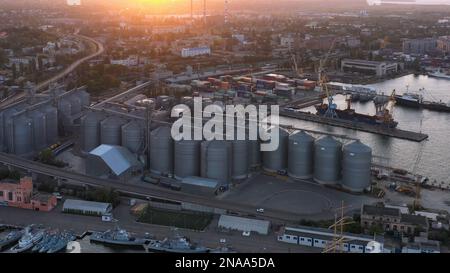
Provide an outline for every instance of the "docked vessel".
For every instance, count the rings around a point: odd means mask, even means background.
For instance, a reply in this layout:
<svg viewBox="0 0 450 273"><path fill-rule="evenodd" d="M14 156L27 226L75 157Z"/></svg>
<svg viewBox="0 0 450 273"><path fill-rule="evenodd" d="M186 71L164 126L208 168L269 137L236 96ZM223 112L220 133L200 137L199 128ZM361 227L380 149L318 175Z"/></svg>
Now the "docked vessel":
<svg viewBox="0 0 450 273"><path fill-rule="evenodd" d="M150 240L143 238L139 238L131 236L126 230L117 228L113 230L108 230L104 232L95 232L90 235L90 241L117 245L130 246L142 246Z"/></svg>
<svg viewBox="0 0 450 273"><path fill-rule="evenodd" d="M10 232L4 238L0 240L0 251L4 248L5 248L17 242L22 237L23 233L23 231L18 230L14 230Z"/></svg>
<svg viewBox="0 0 450 273"><path fill-rule="evenodd" d="M71 232L65 232L59 236L59 240L53 245L48 249L47 253L56 253L61 251L67 247L68 242L72 241L76 239L76 236Z"/></svg>
<svg viewBox="0 0 450 273"><path fill-rule="evenodd" d="M392 117L389 113L385 113L381 115L369 115L358 113L353 109L349 107L344 110L336 109L334 110L336 114L338 119L347 120L353 122L358 122L365 123L371 125L381 126L391 128L395 128L398 124L398 122L394 121ZM328 104L323 104L315 106L318 115L325 116L328 108Z"/></svg>
<svg viewBox="0 0 450 273"><path fill-rule="evenodd" d="M44 231L41 229L31 227L27 227L24 234L19 241L18 244L11 249L11 252L16 253L24 252L25 251L29 250L37 243L42 239L44 235Z"/></svg>
<svg viewBox="0 0 450 273"><path fill-rule="evenodd" d="M432 72L427 73L428 76L437 78L448 79L450 80L450 74L447 72L443 72L442 69L439 69L439 70Z"/></svg>
<svg viewBox="0 0 450 273"><path fill-rule="evenodd" d="M416 108L421 108L430 110L435 111L446 112L450 112L450 103L445 103L441 101L437 102L427 101L426 102L421 94L406 92L404 94L395 96L396 104L407 107Z"/></svg>
<svg viewBox="0 0 450 273"><path fill-rule="evenodd" d="M174 239L169 239L167 238L161 241L156 240L152 240L148 243L146 247L149 252L158 252L181 253L204 253L209 252L209 249L205 247L196 245L191 243L186 237L178 237Z"/></svg>

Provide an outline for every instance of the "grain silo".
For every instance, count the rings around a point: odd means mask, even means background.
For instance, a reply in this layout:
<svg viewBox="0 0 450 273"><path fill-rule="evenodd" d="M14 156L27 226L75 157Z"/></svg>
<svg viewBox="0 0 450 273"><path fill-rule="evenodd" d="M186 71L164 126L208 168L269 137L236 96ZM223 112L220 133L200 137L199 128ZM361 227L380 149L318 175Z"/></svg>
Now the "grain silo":
<svg viewBox="0 0 450 273"><path fill-rule="evenodd" d="M153 130L150 134L150 171L155 174L162 175L166 175L173 174L173 139L171 135L171 128L167 126L161 126Z"/></svg>
<svg viewBox="0 0 450 273"><path fill-rule="evenodd" d="M145 140L144 136L145 130L143 124L139 123L136 121L132 121L122 126L122 146L126 147L127 148L133 153L138 153L145 145Z"/></svg>
<svg viewBox="0 0 450 273"><path fill-rule="evenodd" d="M71 116L73 116L79 114L82 110L82 102L80 97L75 93L76 94L72 94L68 99L71 105Z"/></svg>
<svg viewBox="0 0 450 273"><path fill-rule="evenodd" d="M27 116L32 120L33 127L33 133L32 137L34 150L38 151L42 150L47 147L46 125L46 115L38 110L34 110L34 111L29 112Z"/></svg>
<svg viewBox="0 0 450 273"><path fill-rule="evenodd" d="M13 115L17 113L17 110L14 108L10 108L3 111L3 129L4 145L3 149L9 153L13 153L14 149L14 145L13 138L14 140L14 135L13 118L12 120Z"/></svg>
<svg viewBox="0 0 450 273"><path fill-rule="evenodd" d="M81 134L80 134L82 150L85 152L90 152L101 144L100 139L100 122L104 119L104 115L100 113L96 112L88 112L81 120Z"/></svg>
<svg viewBox="0 0 450 273"><path fill-rule="evenodd" d="M46 105L42 110L42 111L45 115L46 125L46 138L47 144L51 145L56 143L58 139L58 118L57 109L54 107L50 105Z"/></svg>
<svg viewBox="0 0 450 273"><path fill-rule="evenodd" d="M13 154L27 156L34 152L33 145L33 120L24 115L21 115L13 119Z"/></svg>
<svg viewBox="0 0 450 273"><path fill-rule="evenodd" d="M313 159L314 157L314 138L308 134L303 131L301 131L290 135L289 139L288 150L288 175L293 178L303 179L307 179L312 178L314 169Z"/></svg>
<svg viewBox="0 0 450 273"><path fill-rule="evenodd" d="M289 135L287 131L276 126L269 128L269 130L276 130L280 133L278 134L279 140L278 147L273 151L265 151L261 154L263 154L263 169L270 172L276 172L282 170L286 170L287 166L288 139Z"/></svg>
<svg viewBox="0 0 450 273"><path fill-rule="evenodd" d="M348 144L343 147L342 174L343 174L342 181L342 187L348 190L355 192L361 192L365 189L370 186L371 180L371 172L372 150L371 148L363 144L359 141L355 141Z"/></svg>
<svg viewBox="0 0 450 273"><path fill-rule="evenodd" d="M324 184L337 184L339 181L341 173L341 152L342 144L331 136L326 136L315 141L314 147L314 180L319 183Z"/></svg>
<svg viewBox="0 0 450 273"><path fill-rule="evenodd" d="M103 120L100 124L100 140L101 144L117 145L121 145L121 126L127 122L121 118L115 116L111 116Z"/></svg>
<svg viewBox="0 0 450 273"><path fill-rule="evenodd" d="M202 154L201 163L202 177L216 179L220 182L221 185L226 185L230 183L231 176L232 162L232 146L230 142L226 141L216 140L206 141L202 142L201 147L201 156Z"/></svg>
<svg viewBox="0 0 450 273"><path fill-rule="evenodd" d="M249 154L249 167L252 168L256 168L260 166L261 164L261 155L260 144L259 140L249 140L248 144Z"/></svg>
<svg viewBox="0 0 450 273"><path fill-rule="evenodd" d="M200 168L201 162L200 149L201 141L195 140L185 140L183 139L179 141L174 141L174 172L175 178L180 180L187 177L194 176L200 176Z"/></svg>
<svg viewBox="0 0 450 273"><path fill-rule="evenodd" d="M246 140L231 140L232 148L232 177L234 180L238 180L247 178L249 174L249 142Z"/></svg>

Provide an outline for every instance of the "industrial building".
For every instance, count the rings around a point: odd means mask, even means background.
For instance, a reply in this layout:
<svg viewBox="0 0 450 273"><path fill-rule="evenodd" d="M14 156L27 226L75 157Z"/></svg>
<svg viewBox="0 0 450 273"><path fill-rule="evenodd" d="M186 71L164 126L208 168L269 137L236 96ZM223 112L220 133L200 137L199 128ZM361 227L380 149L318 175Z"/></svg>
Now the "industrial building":
<svg viewBox="0 0 450 273"><path fill-rule="evenodd" d="M437 39L435 38L423 38L421 39L405 39L403 42L403 53L408 54L425 54L430 53L437 50Z"/></svg>
<svg viewBox="0 0 450 273"><path fill-rule="evenodd" d="M192 194L208 196L212 196L216 195L219 189L219 183L217 180L199 177L186 177L182 179L181 184L181 191Z"/></svg>
<svg viewBox="0 0 450 273"><path fill-rule="evenodd" d="M181 55L183 58L199 56L204 55L209 55L211 54L211 50L210 47L206 46L202 47L190 48L183 48L181 51Z"/></svg>
<svg viewBox="0 0 450 273"><path fill-rule="evenodd" d="M371 227L377 225L388 231L393 231L402 233L407 234L414 234L418 228L424 232L428 232L429 226L428 220L425 216L406 214L401 213L399 209L381 206L363 205L361 209L361 227L366 229Z"/></svg>
<svg viewBox="0 0 450 273"><path fill-rule="evenodd" d="M131 153L127 148L122 146L110 145L103 144L90 151L86 159L86 174L94 176L102 176L123 178L134 171L142 170L142 164L137 160L136 156Z"/></svg>
<svg viewBox="0 0 450 273"><path fill-rule="evenodd" d="M94 202L90 201L67 199L63 205L62 212L67 213L80 214L85 215L100 216L111 213L112 209L112 204L108 203Z"/></svg>
<svg viewBox="0 0 450 273"><path fill-rule="evenodd" d="M398 70L398 64L396 63L380 62L376 61L372 61L353 59L343 59L341 62L341 70L345 72L357 72L370 75L375 75L381 77L390 74L396 73Z"/></svg>
<svg viewBox="0 0 450 273"><path fill-rule="evenodd" d="M270 228L270 221L253 219L246 218L228 215L221 215L218 223L218 227L229 230L236 230L246 232L255 232L264 235L268 235Z"/></svg>
<svg viewBox="0 0 450 273"><path fill-rule="evenodd" d="M278 241L294 244L319 248L323 249L326 248L335 237L334 231L329 229L301 226L300 226L298 227L283 227L278 237ZM368 243L375 241L381 245L381 250L383 250L384 238L378 235L374 238L373 236L358 235L349 233L345 233L341 236L345 238L340 251L352 253L362 253L369 252Z"/></svg>

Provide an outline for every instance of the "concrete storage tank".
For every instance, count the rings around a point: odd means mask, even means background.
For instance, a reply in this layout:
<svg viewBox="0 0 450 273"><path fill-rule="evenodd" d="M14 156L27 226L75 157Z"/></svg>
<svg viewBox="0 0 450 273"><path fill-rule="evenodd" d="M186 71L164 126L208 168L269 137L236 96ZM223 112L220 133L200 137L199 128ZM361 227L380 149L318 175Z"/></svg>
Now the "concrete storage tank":
<svg viewBox="0 0 450 273"><path fill-rule="evenodd" d="M54 106L46 105L42 110L42 111L45 115L46 125L46 138L47 144L51 145L56 143L58 139L58 117L57 110Z"/></svg>
<svg viewBox="0 0 450 273"><path fill-rule="evenodd" d="M90 105L90 94L84 90L80 90L77 94L81 101L82 111L84 107L89 107Z"/></svg>
<svg viewBox="0 0 450 273"><path fill-rule="evenodd" d="M370 186L371 180L371 171L372 153L372 149L366 145L363 144L359 141L355 141L349 144L348 144L343 147L342 174L343 174L342 181L342 187L348 190L355 192L362 192L366 188Z"/></svg>
<svg viewBox="0 0 450 273"><path fill-rule="evenodd" d="M123 146L129 149L132 153L136 153L140 151L144 146L145 145L144 136L144 129L145 131L143 124L141 124L135 121L132 121L122 126L122 146Z"/></svg>
<svg viewBox="0 0 450 273"><path fill-rule="evenodd" d="M232 148L232 177L234 180L238 180L247 178L249 174L249 148L248 150L249 142L246 140L231 140Z"/></svg>
<svg viewBox="0 0 450 273"><path fill-rule="evenodd" d="M33 147L33 120L24 115L21 115L13 120L13 154L27 156L32 154L34 150Z"/></svg>
<svg viewBox="0 0 450 273"><path fill-rule="evenodd" d="M281 170L286 170L287 166L288 139L289 135L285 130L275 126L268 130L279 130L279 144L277 149L273 151L267 151L263 152L263 169L270 172L275 172Z"/></svg>
<svg viewBox="0 0 450 273"><path fill-rule="evenodd" d="M319 183L324 184L336 184L339 182L341 171L341 152L342 144L331 136L326 136L317 140L314 145L314 180Z"/></svg>
<svg viewBox="0 0 450 273"><path fill-rule="evenodd" d="M200 149L201 141L195 140L181 140L179 141L174 141L174 172L175 178L180 180L187 177L194 176L200 176L200 167L201 163Z"/></svg>
<svg viewBox="0 0 450 273"><path fill-rule="evenodd" d="M72 114L72 109L71 111L72 106L71 102L67 99L64 98L64 99L59 100L57 105L59 117L61 120L65 120L70 118Z"/></svg>
<svg viewBox="0 0 450 273"><path fill-rule="evenodd" d="M82 103L81 99L76 93L72 95L68 98L68 99L71 105L71 115L75 115L80 113L82 109Z"/></svg>
<svg viewBox="0 0 450 273"><path fill-rule="evenodd" d="M307 179L312 178L314 169L313 159L314 155L314 143L315 139L311 136L303 131L293 134L289 137L288 152L288 175L293 178L303 179Z"/></svg>
<svg viewBox="0 0 450 273"><path fill-rule="evenodd" d="M3 118L3 129L4 145L3 150L9 152L9 153L13 153L14 149L13 144L14 132L12 116L18 111L14 108L10 108L2 112Z"/></svg>
<svg viewBox="0 0 450 273"><path fill-rule="evenodd" d="M206 178L217 179L221 185L225 185L229 184L231 176L232 162L232 144L228 141L212 140L214 141L206 141L202 142L201 147L201 154L202 156L201 161L202 167L201 165L202 172L201 176Z"/></svg>
<svg viewBox="0 0 450 273"><path fill-rule="evenodd" d="M27 117L31 119L33 124L33 135L32 137L34 150L39 151L43 149L47 146L46 127L46 118L45 114L39 111L35 110L36 111L29 112L27 116Z"/></svg>
<svg viewBox="0 0 450 273"><path fill-rule="evenodd" d="M101 144L100 139L100 124L104 117L103 115L97 112L88 112L81 120L81 136L80 134L82 149L85 152L90 152Z"/></svg>
<svg viewBox="0 0 450 273"><path fill-rule="evenodd" d="M248 144L249 156L249 167L251 168L255 168L260 166L261 164L261 157L260 144L259 140L249 140Z"/></svg>
<svg viewBox="0 0 450 273"><path fill-rule="evenodd" d="M173 139L171 135L171 128L167 126L161 126L153 130L150 134L150 172L160 175L167 174L173 174Z"/></svg>
<svg viewBox="0 0 450 273"><path fill-rule="evenodd" d="M121 127L127 122L121 118L113 116L107 118L100 123L100 140L101 144L117 145L121 145Z"/></svg>

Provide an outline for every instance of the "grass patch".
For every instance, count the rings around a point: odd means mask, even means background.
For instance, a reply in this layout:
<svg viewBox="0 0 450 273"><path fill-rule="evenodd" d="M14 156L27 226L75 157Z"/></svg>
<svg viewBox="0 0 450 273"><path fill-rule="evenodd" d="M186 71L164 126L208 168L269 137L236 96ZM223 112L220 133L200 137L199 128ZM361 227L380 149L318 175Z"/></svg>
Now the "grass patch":
<svg viewBox="0 0 450 273"><path fill-rule="evenodd" d="M204 230L210 223L212 221L213 215L208 213L193 212L181 211L171 211L158 209L147 206L142 212L136 221L140 222L159 225L170 226L181 228L196 230Z"/></svg>

